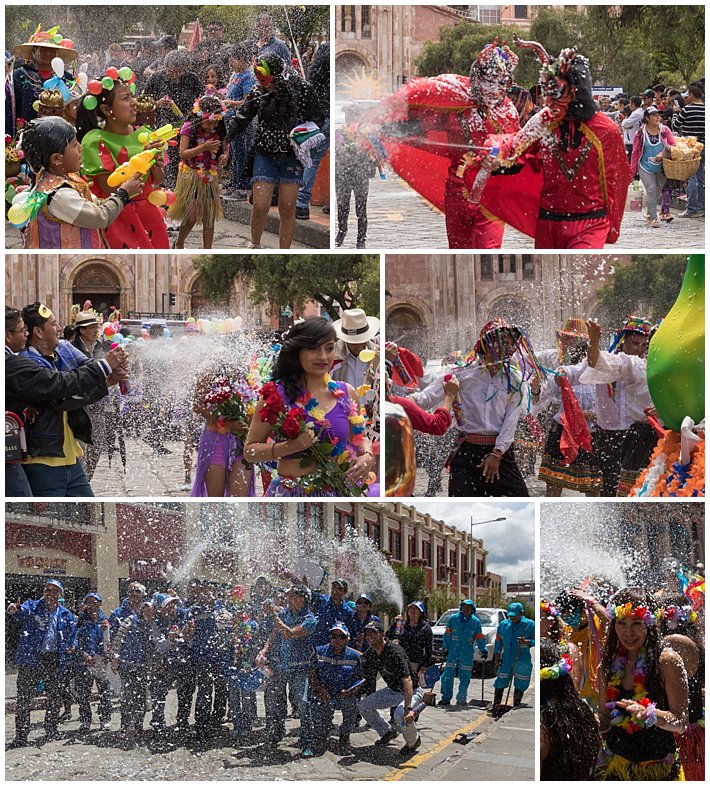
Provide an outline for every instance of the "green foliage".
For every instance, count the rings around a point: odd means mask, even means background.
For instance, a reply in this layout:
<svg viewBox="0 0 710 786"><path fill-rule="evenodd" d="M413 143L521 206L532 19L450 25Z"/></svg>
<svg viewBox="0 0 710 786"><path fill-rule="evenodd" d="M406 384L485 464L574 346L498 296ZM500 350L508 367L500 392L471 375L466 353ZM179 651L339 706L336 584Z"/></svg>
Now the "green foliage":
<svg viewBox="0 0 710 786"><path fill-rule="evenodd" d="M651 255L635 255L630 264L617 267L609 281L598 291L597 295L600 306L600 318L604 326L610 329L620 325L628 315L635 314L655 321L665 317L678 296L687 264L687 257L680 255L665 255L660 257Z"/></svg>
<svg viewBox="0 0 710 786"><path fill-rule="evenodd" d="M268 303L278 306L290 305L301 311L306 302L311 300L319 303L332 319L338 319L338 305L343 309L361 307L371 316L379 316L379 257L375 255L333 255L327 254L255 256L213 254L194 258L194 263L201 276L205 294L216 299L222 298L231 288L235 279L241 279L247 290L250 298L255 304Z"/></svg>
<svg viewBox="0 0 710 786"><path fill-rule="evenodd" d="M392 568L398 579L402 590L405 607L414 600L421 599L423 596L426 578L425 570L423 568L392 564Z"/></svg>
<svg viewBox="0 0 710 786"><path fill-rule="evenodd" d="M461 598L458 594L452 592L448 586L435 589L428 593L426 600L427 610L427 614L429 619L437 620L443 612L451 608L458 608Z"/></svg>
<svg viewBox="0 0 710 786"><path fill-rule="evenodd" d="M587 6L581 15L575 6L564 8L541 6L528 33L523 33L524 38L539 41L554 58L562 48L573 46L590 59L594 80L596 84L621 85L628 94L638 93L663 78L670 84L685 84L704 75L704 39L705 7L650 4L640 6ZM417 63L420 75L431 76L443 73L468 74L474 55L497 36L520 55L520 63L514 76L518 84L528 88L537 82L540 64L532 50L517 50L512 41L515 30L512 26L492 26L471 22L462 22L456 26L441 28L439 42L427 42Z"/></svg>
<svg viewBox="0 0 710 786"><path fill-rule="evenodd" d="M491 587L482 592L477 592L476 597L477 606L484 608L506 608L507 604L505 596L498 587Z"/></svg>

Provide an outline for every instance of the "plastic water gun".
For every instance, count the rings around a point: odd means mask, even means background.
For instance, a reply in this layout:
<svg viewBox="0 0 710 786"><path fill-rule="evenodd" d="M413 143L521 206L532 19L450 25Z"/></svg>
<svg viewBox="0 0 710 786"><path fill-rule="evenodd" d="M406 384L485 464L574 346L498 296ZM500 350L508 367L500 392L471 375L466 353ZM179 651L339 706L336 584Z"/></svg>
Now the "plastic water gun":
<svg viewBox="0 0 710 786"><path fill-rule="evenodd" d="M16 228L21 228L34 218L46 202L49 193L42 192L35 190L22 191L14 198L12 206L8 210L7 217L8 221Z"/></svg>
<svg viewBox="0 0 710 786"><path fill-rule="evenodd" d="M144 131L138 134L138 140L144 145L151 143L159 142L165 144L178 135L181 128L167 124L151 132Z"/></svg>
<svg viewBox="0 0 710 786"><path fill-rule="evenodd" d="M145 176L149 171L155 162L158 150L154 149L133 155L129 161L121 165L108 177L107 182L110 187L114 187L119 186L135 175Z"/></svg>
<svg viewBox="0 0 710 786"><path fill-rule="evenodd" d="M170 103L170 108L174 115L178 117L184 116L180 109L175 102L170 96L167 95L162 98L167 99Z"/></svg>

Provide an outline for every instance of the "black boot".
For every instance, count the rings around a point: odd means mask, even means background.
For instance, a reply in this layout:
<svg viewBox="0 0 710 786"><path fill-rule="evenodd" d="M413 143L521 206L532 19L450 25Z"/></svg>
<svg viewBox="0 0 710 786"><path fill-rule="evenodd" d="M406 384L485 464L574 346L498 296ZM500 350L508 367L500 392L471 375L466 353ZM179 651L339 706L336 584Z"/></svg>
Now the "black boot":
<svg viewBox="0 0 710 786"><path fill-rule="evenodd" d="M342 244L344 240L346 235L346 231L340 230L339 230L336 236L335 241L335 246L339 248Z"/></svg>
<svg viewBox="0 0 710 786"><path fill-rule="evenodd" d="M504 691L503 689L495 689L494 694L494 698L492 704L487 708L487 712L489 715L493 715L497 707L501 705Z"/></svg>
<svg viewBox="0 0 710 786"><path fill-rule="evenodd" d="M513 706L516 707L520 705L525 691L514 689L514 697Z"/></svg>

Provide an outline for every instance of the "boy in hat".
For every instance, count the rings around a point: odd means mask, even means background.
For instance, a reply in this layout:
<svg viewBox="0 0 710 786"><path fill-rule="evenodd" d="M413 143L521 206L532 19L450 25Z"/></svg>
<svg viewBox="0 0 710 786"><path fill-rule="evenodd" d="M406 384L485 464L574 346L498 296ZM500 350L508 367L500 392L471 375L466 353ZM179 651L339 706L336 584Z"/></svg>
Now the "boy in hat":
<svg viewBox="0 0 710 786"><path fill-rule="evenodd" d="M347 382L356 390L364 384L366 376L373 361L361 361L359 355L364 350L374 350L378 347L372 340L380 331L380 322L378 318L369 316L361 309L343 310L341 319L334 321L333 326L338 340L336 346L334 363L329 375L333 380Z"/></svg>
<svg viewBox="0 0 710 786"><path fill-rule="evenodd" d="M528 491L515 460L513 445L517 423L528 401L528 380L534 403L539 394L542 371L523 330L497 316L484 325L479 338L465 365L450 370L459 380L459 405L454 409L459 433L458 445L449 459L450 470L449 496L528 496ZM430 409L444 401L444 378L443 374L422 391L411 397L423 409Z"/></svg>
<svg viewBox="0 0 710 786"><path fill-rule="evenodd" d="M7 613L18 621L22 627L15 659L18 668L14 747L22 747L28 744L31 705L36 693L37 683L41 680L44 684L47 701L44 724L47 741L58 738L59 713L63 696L61 676L66 667L67 652L75 632L74 614L59 604L64 591L62 583L54 578L45 582L42 598L21 603L19 599L8 606Z"/></svg>

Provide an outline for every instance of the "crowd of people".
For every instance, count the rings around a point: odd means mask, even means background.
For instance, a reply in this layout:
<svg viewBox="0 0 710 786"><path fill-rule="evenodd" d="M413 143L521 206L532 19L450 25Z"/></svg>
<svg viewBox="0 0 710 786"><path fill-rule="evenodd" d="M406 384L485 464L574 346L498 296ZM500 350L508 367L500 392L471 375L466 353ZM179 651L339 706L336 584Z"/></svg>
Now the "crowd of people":
<svg viewBox="0 0 710 786"><path fill-rule="evenodd" d="M540 660L541 739L541 780L634 780L653 781L704 780L704 570L700 565L695 572L679 571L656 589L630 585L617 591L594 589L594 577L582 583L585 589L571 588L563 591L555 598L541 603Z"/></svg>
<svg viewBox="0 0 710 786"><path fill-rule="evenodd" d="M378 343L379 320L360 309L346 309L335 323L319 316L296 320L289 329L266 340L240 330L204 335L194 317L185 322L183 335L173 337L169 328L157 322L141 328L135 336L114 310L106 317L86 304L73 310L71 322L64 329L52 311L38 301L20 310L6 307L6 408L21 423L23 446L6 465L7 496L94 496L90 483L102 454L110 461L118 453L124 472L127 464L126 436L144 439L158 462L171 451L164 444L171 439L182 443L186 490L193 496L358 496L378 493Z"/></svg>
<svg viewBox="0 0 710 786"><path fill-rule="evenodd" d="M433 636L423 601L414 601L386 629L367 592L352 593L345 578L332 580L329 595L309 587L307 579L284 570L280 587L261 575L249 586L227 586L197 577L149 595L142 584L132 580L119 607L105 614L101 594L90 592L70 609L60 580L46 580L41 599L16 600L8 606L10 644L18 670L14 748L30 744L30 713L40 683L46 696L43 743L60 737L59 723L71 719L75 699L79 708L80 734L113 731L113 695L119 695L121 741L128 746L154 741L175 745L226 744L254 747L254 730L263 726L262 746L268 751L283 744L288 714L299 719L299 754L306 759L328 751L335 711L342 713L335 750L342 755L352 754L351 733L364 720L377 735L373 745L386 746L402 734L405 744L399 753L410 756L422 745L416 722L441 672L432 655ZM508 619L499 624L495 647L498 669L492 715L501 707L503 689L515 681L515 706L520 704L532 670L530 650L535 645L534 622L524 617L522 604L515 602L508 607ZM476 646L486 653L474 602L465 598L446 628L441 706L451 704L455 675L460 679L456 703L465 707ZM166 712L169 692L174 689L174 726ZM264 717L259 718L257 692L263 691ZM96 726L91 703L95 693L98 697ZM379 710L391 710L388 719Z"/></svg>
<svg viewBox="0 0 710 786"><path fill-rule="evenodd" d="M442 359L442 368L426 373L419 357L405 347L388 342L385 351L390 401L403 409L416 432L432 436L418 442L417 462L425 466L428 476L427 496L435 496L440 489L444 470L449 469L448 496L529 496L525 477L534 475L545 484L547 496L557 497L565 488L589 496L629 496L665 430L651 400L647 379L647 356L649 343L658 326L643 317L629 316L620 326L604 329L596 321L570 317L556 333L556 347L535 352L523 328L497 317L485 324L471 353L453 352ZM603 350L603 333L611 336Z"/></svg>
<svg viewBox="0 0 710 786"><path fill-rule="evenodd" d="M330 62L328 42L309 47L303 56L275 34L274 22L267 13L256 18L253 37L235 44L227 41L220 21L209 22L204 39L188 51L170 34L140 45L136 53L111 44L103 66L92 57L83 63L71 40L62 38L55 28L37 31L6 60L6 149L17 169L6 185L6 195L12 203L7 217L22 233L27 248L182 248L195 225L202 225L202 248L212 248L215 224L222 216L222 200L252 201L250 248L260 248L270 206L279 204L279 247L290 248L297 218L306 220L320 162L328 149Z"/></svg>
<svg viewBox="0 0 710 786"><path fill-rule="evenodd" d="M656 203L661 200L661 221L671 222L671 189L688 203L680 218L704 216L704 78L689 85L683 92L660 84L640 97L617 96L613 110L609 97L595 98L591 65L574 47L563 49L557 58L551 57L540 43L513 38L517 47L532 49L542 62L540 82L529 91L514 83L519 56L511 47L492 42L475 57L468 77L450 74L414 79L361 116L348 119L336 139L336 184L338 188L338 246L345 238L352 190L358 217L358 244L366 238L368 178L385 161L416 190L444 213L449 248L500 248L506 223L534 238L536 248L575 249L601 248L618 240L631 180L639 177L647 194L645 218L651 227L659 228ZM666 182L663 160L693 161L693 165L675 170L684 182Z"/></svg>

